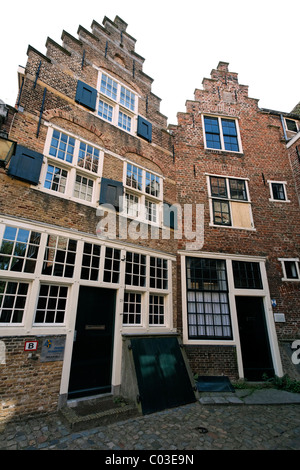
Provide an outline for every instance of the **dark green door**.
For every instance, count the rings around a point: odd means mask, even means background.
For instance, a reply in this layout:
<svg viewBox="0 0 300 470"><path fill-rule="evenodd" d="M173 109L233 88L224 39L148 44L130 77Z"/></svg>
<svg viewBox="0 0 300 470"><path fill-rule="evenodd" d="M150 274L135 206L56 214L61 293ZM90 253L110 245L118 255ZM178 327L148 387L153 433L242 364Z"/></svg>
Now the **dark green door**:
<svg viewBox="0 0 300 470"><path fill-rule="evenodd" d="M83 286L81 285L79 295L76 322L73 349L70 375L69 386L69 397L72 398L111 392L111 381L113 349L114 329L115 305L115 290Z"/></svg>
<svg viewBox="0 0 300 470"><path fill-rule="evenodd" d="M236 297L236 302L238 322L244 373L246 380L262 380L265 373L268 377L272 377L274 374L273 364L270 350L269 339L266 325L263 301L261 297L241 297Z"/></svg>

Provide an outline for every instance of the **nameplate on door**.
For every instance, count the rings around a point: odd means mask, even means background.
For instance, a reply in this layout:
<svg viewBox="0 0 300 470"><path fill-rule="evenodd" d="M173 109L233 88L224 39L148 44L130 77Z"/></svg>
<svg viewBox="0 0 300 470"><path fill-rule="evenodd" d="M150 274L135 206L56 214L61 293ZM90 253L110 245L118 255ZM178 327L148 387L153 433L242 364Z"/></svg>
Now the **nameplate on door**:
<svg viewBox="0 0 300 470"><path fill-rule="evenodd" d="M85 328L87 330L105 330L105 325L86 325Z"/></svg>

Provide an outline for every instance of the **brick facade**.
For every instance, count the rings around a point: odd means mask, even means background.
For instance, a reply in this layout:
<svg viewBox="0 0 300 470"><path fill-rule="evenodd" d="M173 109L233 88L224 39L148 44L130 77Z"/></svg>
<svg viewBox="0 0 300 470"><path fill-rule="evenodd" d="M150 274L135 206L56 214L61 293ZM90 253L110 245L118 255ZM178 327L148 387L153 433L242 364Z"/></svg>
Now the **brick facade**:
<svg viewBox="0 0 300 470"><path fill-rule="evenodd" d="M48 37L45 55L29 45L26 68L20 70L20 89L15 108L10 107L2 129L17 146L10 165L0 167L0 238L3 242L1 287L6 303L13 295L16 302L24 303L25 296L14 291L20 283L26 284L27 294L23 310L2 307L0 337L6 347L5 365L0 365L3 381L1 419L10 419L17 415L50 412L67 400L78 299L82 286L101 290L112 289L116 296L114 341L111 385L113 393L121 393L122 335L180 333L193 373L208 375L227 375L232 379L244 377L235 298L251 296L263 299L269 340L275 372L281 376L283 372L277 340L291 341L299 337L299 281L282 280L285 259L299 264L299 166L297 134L288 135L283 126L284 118L292 118L299 124L296 112L291 115L258 108L258 100L248 97L248 87L239 84L237 73L230 72L227 63L221 62L203 82L203 89L195 89L195 100L186 102L186 113L178 113L178 124L167 127L167 117L160 113L160 99L151 92L153 79L143 72L144 58L135 52L135 40L127 32L127 24L117 16L113 22L105 17L102 26L93 20L90 32L80 25L77 39L63 30L61 46ZM190 296L187 265L196 258L221 262L228 286L218 299L228 298L222 320L231 323L215 338L208 335L193 337L189 332L191 311L187 311ZM214 198L210 186L211 176L226 184L243 182L247 198L232 197L227 204L231 211L231 224L216 223L213 207L224 195ZM205 115L236 125L238 150L216 149L208 145L204 125ZM26 338L45 337L50 335L66 338L64 361L40 362L41 349L32 357L23 351ZM234 284L232 261L253 263L259 267L262 283L258 290L239 290ZM11 170L22 145L37 164L42 159L38 184L32 182L26 169L23 178L15 177ZM123 203L128 199L127 213L99 207L105 184L111 184L115 191L122 190ZM24 241L17 229L39 239L39 249L31 242L35 255L26 255L23 268L15 264L11 249ZM64 303L64 319L59 321L50 316L54 310L39 307L45 299L54 302L51 287L67 289L67 297L55 298L57 316L60 304ZM75 255L66 250L65 257L56 264L73 274L62 275L55 264L54 243L66 239L76 245ZM119 251L119 258L109 266L118 271L118 280L109 282L105 276L108 249ZM287 199L279 201L271 197L272 182L281 182ZM174 231L165 217L164 204L176 205ZM193 300L203 295L199 282L191 281ZM134 299L126 307L136 309L125 321L125 300L131 293ZM115 237L106 233L111 215L115 216ZM100 255L88 257L86 249L99 244ZM188 238L184 223L190 222L194 238ZM91 165L92 152L98 152L96 171ZM274 322L275 313L284 313L285 322ZM141 260L130 265L128 253ZM193 218L189 221L186 206L193 209ZM40 288L47 285L48 294L43 297ZM61 155L56 154L55 145L61 145ZM57 144L58 139L67 139L68 144ZM91 101L94 96L98 106L91 108ZM200 308L200 300L194 300L194 307ZM26 271L25 262L35 267ZM44 320L37 321L37 311ZM84 269L90 277L83 277Z"/></svg>

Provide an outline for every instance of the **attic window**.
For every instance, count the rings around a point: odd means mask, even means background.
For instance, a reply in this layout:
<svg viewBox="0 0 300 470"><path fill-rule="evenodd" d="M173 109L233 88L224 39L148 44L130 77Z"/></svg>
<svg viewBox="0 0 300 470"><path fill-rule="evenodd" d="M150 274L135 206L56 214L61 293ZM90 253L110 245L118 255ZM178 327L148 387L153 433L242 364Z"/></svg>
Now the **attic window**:
<svg viewBox="0 0 300 470"><path fill-rule="evenodd" d="M297 133L299 128L297 121L295 120L285 118L286 127L288 131Z"/></svg>

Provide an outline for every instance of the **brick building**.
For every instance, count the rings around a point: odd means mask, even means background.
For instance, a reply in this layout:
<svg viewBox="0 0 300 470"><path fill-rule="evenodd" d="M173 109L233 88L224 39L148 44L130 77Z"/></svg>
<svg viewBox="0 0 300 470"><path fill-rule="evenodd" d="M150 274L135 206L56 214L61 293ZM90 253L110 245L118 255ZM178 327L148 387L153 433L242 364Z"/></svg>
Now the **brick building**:
<svg viewBox="0 0 300 470"><path fill-rule="evenodd" d="M257 100L248 97L248 87L239 84L236 73L229 72L227 63L220 62L210 79L203 80L203 90L195 90L195 101L188 101L186 113L178 113L178 124L167 127L167 118L160 113L160 99L151 92L152 79L143 72L143 58L135 52L135 40L127 32L127 24L117 16L113 22L105 17L102 26L94 21L89 32L80 25L77 39L63 30L61 46L48 37L46 56L29 45L26 68L19 67L19 93L15 108L1 104L0 233L0 320L1 420L18 415L52 411L72 398L109 393L127 393L129 379L128 340L136 338L178 338L183 344L192 372L206 375L227 375L232 379L256 379L263 373L283 375L280 341L291 341L299 337L299 163L298 156L299 122L297 112L286 114L259 108Z"/></svg>
<svg viewBox="0 0 300 470"><path fill-rule="evenodd" d="M178 291L178 304L182 305L182 334L192 368L204 374L237 376L259 381L263 374L280 376L284 373L281 362L285 343L299 337L299 246L300 236L299 213L299 152L297 146L299 135L299 117L297 113L286 114L258 107L258 100L248 97L248 87L238 83L238 74L229 71L227 63L221 62L211 73L211 78L203 80L203 89L195 89L195 100L186 102L186 113L178 113L178 125L169 127L174 135L178 197L179 205L191 202L204 208L204 235L201 249L188 251L185 243L179 243L180 267L181 287Z"/></svg>

